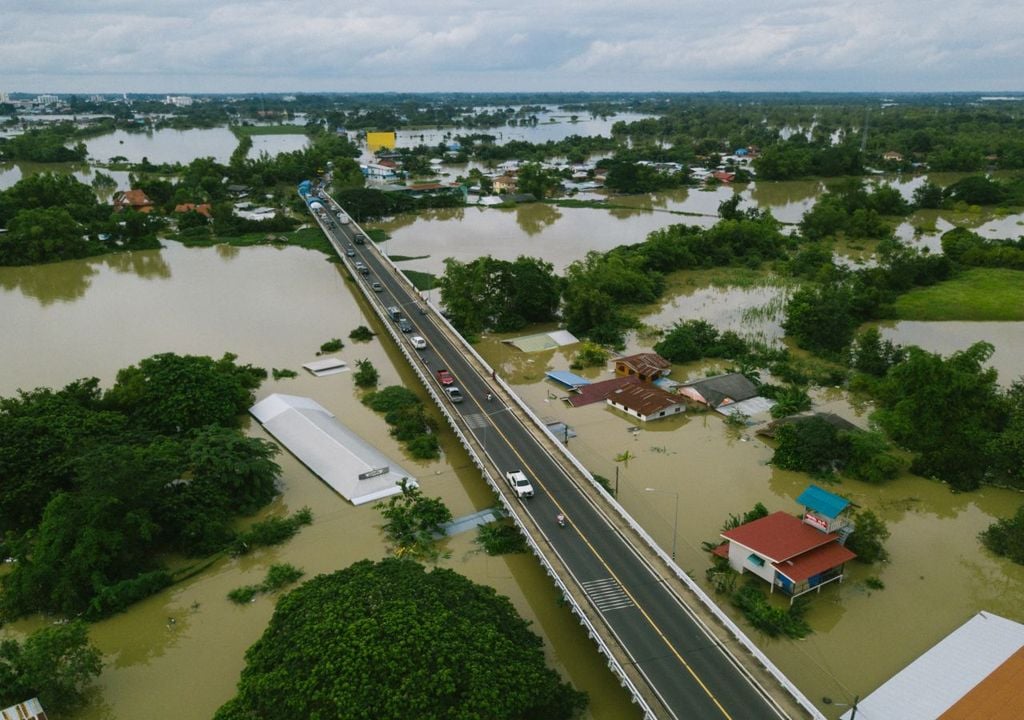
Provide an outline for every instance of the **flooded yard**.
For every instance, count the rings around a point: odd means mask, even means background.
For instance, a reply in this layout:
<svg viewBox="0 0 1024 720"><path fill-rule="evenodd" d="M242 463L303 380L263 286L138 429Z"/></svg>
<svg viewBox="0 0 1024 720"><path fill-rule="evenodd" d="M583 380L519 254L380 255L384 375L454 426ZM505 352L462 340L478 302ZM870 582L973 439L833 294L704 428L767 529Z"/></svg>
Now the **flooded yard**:
<svg viewBox="0 0 1024 720"><path fill-rule="evenodd" d="M389 341L351 342L347 333L362 323L380 333L382 328L350 290L345 275L319 253L293 248L266 247L189 249L170 242L166 249L25 268L0 268L0 300L7 336L0 348L0 396L12 396L18 388L61 387L75 378L97 376L107 388L120 368L160 351L213 355L235 352L242 363L299 370L328 338L342 337L346 345L337 355L351 363L368 358L381 373L381 385L417 383ZM209 569L91 628L92 639L104 654L104 668L92 700L75 720L180 719L207 720L234 692L246 648L260 636L272 612L274 597L265 595L246 607L235 605L225 597L230 589L260 581L271 563L288 562L304 570L307 577L340 569L362 558L378 559L386 555L378 513L370 506L355 508L330 490L288 453L281 453L283 494L259 516L288 514L308 505L315 521L284 546L264 549L242 558L221 558ZM470 532L448 540L449 558L441 563L507 595L543 638L549 662L591 697L589 718L608 720L639 716L532 556L488 557L477 550ZM456 517L495 505L495 498L452 435L442 432L443 458L420 462L406 455L389 433L383 418L362 405L349 373L317 379L301 371L296 379L265 382L257 392L257 400L273 392L312 396L370 443L414 473L427 495L441 497ZM23 634L46 622L38 617L12 624L0 633ZM249 425L250 434L267 437L258 424Z"/></svg>

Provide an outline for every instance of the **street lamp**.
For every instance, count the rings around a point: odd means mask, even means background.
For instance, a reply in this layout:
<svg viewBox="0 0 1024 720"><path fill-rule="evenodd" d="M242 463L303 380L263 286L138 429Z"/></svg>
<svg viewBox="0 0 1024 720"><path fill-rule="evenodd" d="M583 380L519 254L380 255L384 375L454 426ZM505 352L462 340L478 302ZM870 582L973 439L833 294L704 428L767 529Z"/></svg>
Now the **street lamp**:
<svg viewBox="0 0 1024 720"><path fill-rule="evenodd" d="M855 720L857 713L859 700L859 696L854 696L853 704L835 703L830 697L826 696L822 698L823 703L827 705L834 705L837 707L844 707L852 709L848 720Z"/></svg>
<svg viewBox="0 0 1024 720"><path fill-rule="evenodd" d="M676 558L676 545L678 525L678 501L679 497L678 492L672 491L667 491L649 487L644 490L648 492L667 494L673 495L675 500L674 505L674 512L673 531L671 551L671 557L674 562Z"/></svg>

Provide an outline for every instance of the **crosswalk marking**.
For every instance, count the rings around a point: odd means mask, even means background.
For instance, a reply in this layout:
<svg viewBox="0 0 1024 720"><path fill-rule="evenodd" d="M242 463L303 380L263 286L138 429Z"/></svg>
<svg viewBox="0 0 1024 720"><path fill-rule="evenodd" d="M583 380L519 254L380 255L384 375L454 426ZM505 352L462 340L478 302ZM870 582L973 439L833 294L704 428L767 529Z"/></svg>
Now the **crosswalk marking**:
<svg viewBox="0 0 1024 720"><path fill-rule="evenodd" d="M586 581L582 583L585 591L600 612L604 612L632 607L634 603L626 594L618 582L610 577L597 580Z"/></svg>
<svg viewBox="0 0 1024 720"><path fill-rule="evenodd" d="M485 427L489 424L487 416L482 413L471 413L463 416L465 423L471 428L479 429Z"/></svg>

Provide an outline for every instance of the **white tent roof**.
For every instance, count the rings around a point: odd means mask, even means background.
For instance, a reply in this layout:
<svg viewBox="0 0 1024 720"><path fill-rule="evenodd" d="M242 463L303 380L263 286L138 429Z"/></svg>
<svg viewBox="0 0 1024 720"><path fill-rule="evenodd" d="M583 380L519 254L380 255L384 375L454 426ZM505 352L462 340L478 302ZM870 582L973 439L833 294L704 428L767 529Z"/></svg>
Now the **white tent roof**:
<svg viewBox="0 0 1024 720"><path fill-rule="evenodd" d="M1024 625L987 612L982 611L950 634L881 686L858 704L856 717L874 720L932 720L940 716L1024 645ZM853 714L851 709L841 716L846 720Z"/></svg>
<svg viewBox="0 0 1024 720"><path fill-rule="evenodd" d="M332 488L355 505L371 502L401 492L399 482L404 478L413 486L418 484L411 475L338 421L334 415L310 398L281 394L272 394L252 407L250 411L266 429L304 464Z"/></svg>

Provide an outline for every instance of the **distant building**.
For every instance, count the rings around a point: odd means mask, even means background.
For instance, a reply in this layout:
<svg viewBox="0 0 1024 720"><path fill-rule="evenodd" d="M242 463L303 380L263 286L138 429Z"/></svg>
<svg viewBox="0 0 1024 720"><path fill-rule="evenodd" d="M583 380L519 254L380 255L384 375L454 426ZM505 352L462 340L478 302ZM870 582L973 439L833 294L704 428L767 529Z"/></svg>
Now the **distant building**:
<svg viewBox="0 0 1024 720"><path fill-rule="evenodd" d="M57 95L49 94L41 94L36 97L33 102L37 105L49 105L54 104L60 101L60 99Z"/></svg>
<svg viewBox="0 0 1024 720"><path fill-rule="evenodd" d="M210 204L206 203L201 204L187 203L183 203L176 206L174 210L175 213L186 213L192 211L196 212L208 218L212 218L212 212Z"/></svg>
<svg viewBox="0 0 1024 720"><path fill-rule="evenodd" d="M127 191L121 191L114 194L113 201L114 211L119 212L129 208L143 213L150 213L154 208L153 203L141 189L132 189Z"/></svg>
<svg viewBox="0 0 1024 720"><path fill-rule="evenodd" d="M501 194L514 193L517 189L517 178L509 175L503 175L493 179L492 184L494 192Z"/></svg>
<svg viewBox="0 0 1024 720"><path fill-rule="evenodd" d="M169 95L165 97L164 103L178 107L190 107L194 102L191 96L180 95L176 96Z"/></svg>

